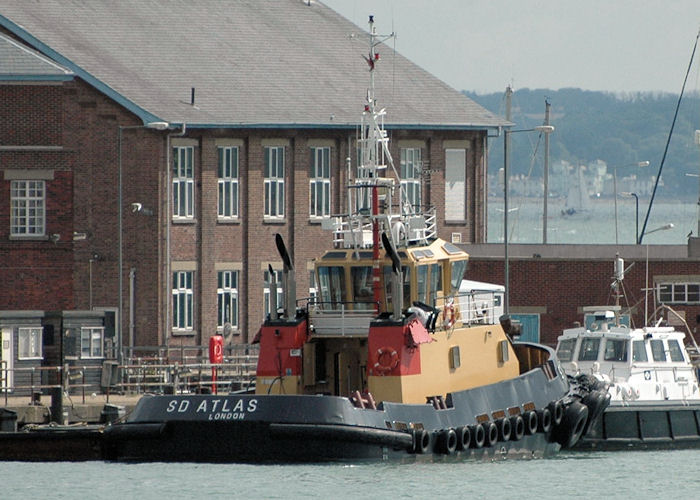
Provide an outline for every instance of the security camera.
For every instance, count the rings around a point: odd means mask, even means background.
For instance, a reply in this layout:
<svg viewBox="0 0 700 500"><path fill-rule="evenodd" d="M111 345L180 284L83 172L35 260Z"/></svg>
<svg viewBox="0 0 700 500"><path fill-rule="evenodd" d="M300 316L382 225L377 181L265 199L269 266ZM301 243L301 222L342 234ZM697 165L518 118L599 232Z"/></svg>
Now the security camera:
<svg viewBox="0 0 700 500"><path fill-rule="evenodd" d="M141 211L143 207L141 203L132 203L131 205L133 213L134 212L139 212Z"/></svg>

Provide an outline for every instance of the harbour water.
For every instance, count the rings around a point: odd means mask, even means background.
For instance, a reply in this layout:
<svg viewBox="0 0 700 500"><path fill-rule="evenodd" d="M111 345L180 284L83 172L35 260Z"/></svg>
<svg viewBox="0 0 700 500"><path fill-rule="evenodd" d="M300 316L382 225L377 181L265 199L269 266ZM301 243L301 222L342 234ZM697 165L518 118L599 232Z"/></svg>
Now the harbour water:
<svg viewBox="0 0 700 500"><path fill-rule="evenodd" d="M562 214L566 203L561 199L550 199L548 203L547 240L548 244L616 244L614 200L610 198L592 199L587 209L569 215ZM696 203L687 201L656 200L654 204L646 230L647 232L670 223L675 224L673 229L653 233L644 238L644 243L657 244L686 244L688 233L692 232L697 237L698 221L698 207ZM543 200L532 198L509 198L509 243L541 243L543 235ZM621 244L634 244L637 221L636 207L634 198L620 197L618 203L617 241ZM488 243L503 243L503 199L488 198ZM640 233L642 230L649 200L640 199L638 220Z"/></svg>
<svg viewBox="0 0 700 500"><path fill-rule="evenodd" d="M379 498L462 498L489 499L493 498L582 499L598 498L621 499L696 498L700 489L700 476L695 468L700 458L700 450L675 450L671 451L581 452L560 454L556 458L489 462L450 461L426 463L373 463L306 465L265 465L160 463L144 464L123 464L98 462L76 463L0 463L0 496L4 499L111 499L168 500L200 498L283 499L310 498L336 499Z"/></svg>

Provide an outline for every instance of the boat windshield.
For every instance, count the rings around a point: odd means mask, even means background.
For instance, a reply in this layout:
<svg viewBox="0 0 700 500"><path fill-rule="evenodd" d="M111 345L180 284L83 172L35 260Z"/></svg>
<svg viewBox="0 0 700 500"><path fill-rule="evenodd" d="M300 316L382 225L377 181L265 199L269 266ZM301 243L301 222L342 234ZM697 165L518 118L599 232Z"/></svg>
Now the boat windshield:
<svg viewBox="0 0 700 500"><path fill-rule="evenodd" d="M346 301L345 292L345 274L342 266L323 266L318 268L319 295L321 302L329 304L328 307L334 308L339 307Z"/></svg>
<svg viewBox="0 0 700 500"><path fill-rule="evenodd" d="M600 338L595 338L587 337L582 339L581 345L578 358L579 361L596 361L598 357L598 353L600 345Z"/></svg>
<svg viewBox="0 0 700 500"><path fill-rule="evenodd" d="M668 348L671 359L671 361L676 362L683 362L684 359L681 348L677 340L671 339L667 341L668 343Z"/></svg>
<svg viewBox="0 0 700 500"><path fill-rule="evenodd" d="M391 266L384 266L383 271L384 286L386 301L386 310L390 312L393 308L393 293L392 289L393 285L393 272ZM406 266L402 266L403 284L403 303L402 307L406 309L410 306L411 297L410 290L410 268Z"/></svg>
<svg viewBox="0 0 700 500"><path fill-rule="evenodd" d="M622 339L612 339L608 338L606 340L604 358L605 361L622 362L626 362L628 358L627 351L627 342Z"/></svg>
<svg viewBox="0 0 700 500"><path fill-rule="evenodd" d="M557 355L560 361L567 362L571 361L573 357L573 353L576 341L576 338L567 339L560 341L559 345L557 349Z"/></svg>
<svg viewBox="0 0 700 500"><path fill-rule="evenodd" d="M662 362L666 361L665 351L664 350L663 341L658 339L654 339L650 341L653 361L658 362Z"/></svg>
<svg viewBox="0 0 700 500"><path fill-rule="evenodd" d="M416 268L417 292L417 300L426 304L428 303L428 265L417 265Z"/></svg>
<svg viewBox="0 0 700 500"><path fill-rule="evenodd" d="M442 267L440 263L435 263L430 265L430 294L434 299L436 292L442 290ZM435 305L434 301L431 305Z"/></svg>
<svg viewBox="0 0 700 500"><path fill-rule="evenodd" d="M643 362L647 362L648 360L645 343L643 340L636 340L632 342L633 352L633 361Z"/></svg>
<svg viewBox="0 0 700 500"><path fill-rule="evenodd" d="M468 260L461 260L459 261L453 261L451 264L451 293L457 293L457 292L465 274Z"/></svg>
<svg viewBox="0 0 700 500"><path fill-rule="evenodd" d="M373 301L372 270L372 266L355 266L351 268L352 282L352 290L354 306L355 309L364 309L368 310L376 308Z"/></svg>

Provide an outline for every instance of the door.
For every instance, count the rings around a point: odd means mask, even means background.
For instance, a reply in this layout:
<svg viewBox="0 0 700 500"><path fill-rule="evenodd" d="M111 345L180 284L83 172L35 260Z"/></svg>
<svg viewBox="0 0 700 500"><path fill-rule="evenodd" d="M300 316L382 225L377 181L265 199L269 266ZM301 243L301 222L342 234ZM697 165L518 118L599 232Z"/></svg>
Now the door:
<svg viewBox="0 0 700 500"><path fill-rule="evenodd" d="M4 392L10 390L13 386L13 332L12 328L3 328L0 331L0 391Z"/></svg>
<svg viewBox="0 0 700 500"><path fill-rule="evenodd" d="M521 327L521 333L518 340L528 342L533 342L538 343L540 338L540 319L539 314L511 314L511 318L516 322L520 323Z"/></svg>

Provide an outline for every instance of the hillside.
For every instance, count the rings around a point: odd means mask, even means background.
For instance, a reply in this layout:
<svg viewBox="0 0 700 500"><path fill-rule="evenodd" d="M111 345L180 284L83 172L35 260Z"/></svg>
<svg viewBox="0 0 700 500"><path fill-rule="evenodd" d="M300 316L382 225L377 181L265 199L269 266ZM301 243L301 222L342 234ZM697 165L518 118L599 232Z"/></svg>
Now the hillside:
<svg viewBox="0 0 700 500"><path fill-rule="evenodd" d="M630 165L645 160L651 162L644 175L653 176L657 174L673 119L678 97L672 94L646 93L623 95L570 88L558 90L536 89L515 90L512 100L512 120L516 124L515 129L528 129L543 123L546 97L551 104L551 124L556 127L550 141L550 164L554 167L563 161L576 165L588 165L602 159L610 167ZM698 174L700 170L700 147L694 143L694 132L700 128L700 95L686 93L682 101L662 173L663 186L658 187L657 197L695 199L698 195L698 180L684 175L688 173ZM531 168L532 156L537 140L537 133L512 134L512 173L526 175ZM501 116L505 114L505 93L480 94L464 91L466 95L491 111ZM489 139L489 172L494 175L503 164L503 147L501 139ZM534 162L530 176L534 178L542 176L541 152Z"/></svg>

